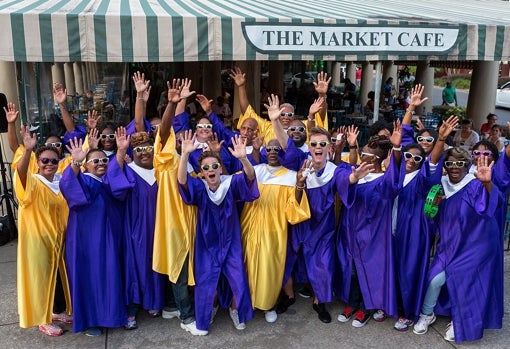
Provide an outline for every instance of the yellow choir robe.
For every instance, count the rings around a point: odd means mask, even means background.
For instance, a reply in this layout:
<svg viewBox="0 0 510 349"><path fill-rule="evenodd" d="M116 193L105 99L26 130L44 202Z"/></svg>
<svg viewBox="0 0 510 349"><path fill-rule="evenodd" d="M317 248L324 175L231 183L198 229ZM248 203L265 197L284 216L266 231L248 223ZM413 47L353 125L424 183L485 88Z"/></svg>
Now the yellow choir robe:
<svg viewBox="0 0 510 349"><path fill-rule="evenodd" d="M14 154L11 166L12 170L16 170L17 165L25 151L24 145L20 145ZM60 160L57 169L57 173L62 174L66 167L70 165L72 161L72 157L68 155L64 158ZM32 152L31 155L28 170L28 172L33 173L37 173L38 171L37 159L34 152Z"/></svg>
<svg viewBox="0 0 510 349"><path fill-rule="evenodd" d="M249 105L245 113L241 115L238 120L237 127L239 130L246 119L251 118L255 119L258 123L258 135L260 138L264 137L264 146L269 140L277 138L274 132L271 121L263 118L258 115L252 107L253 106ZM325 128L327 131L328 123L327 117L323 121L319 114L320 113L316 113L315 118L316 121L315 126ZM304 122L306 128L306 120L302 121Z"/></svg>
<svg viewBox="0 0 510 349"><path fill-rule="evenodd" d="M310 219L310 212L307 197L304 191L301 202L296 202L295 195L296 172L282 167L271 167L266 164L255 165L256 173L260 195L259 199L245 204L241 216L241 224L244 261L248 277L253 307L262 310L269 310L275 306L281 290L286 258L288 223L295 224Z"/></svg>
<svg viewBox="0 0 510 349"><path fill-rule="evenodd" d="M59 270L63 286L67 307L67 313L71 313L70 293L64 259L64 242L69 210L65 199L59 190L57 194L44 183L42 178L35 174L27 172L26 187L24 188L16 171L14 181L14 189L19 202L18 219L17 289L18 293L18 311L20 318L20 326L24 328L51 323L57 274Z"/></svg>
<svg viewBox="0 0 510 349"><path fill-rule="evenodd" d="M161 143L161 139L158 131L155 141L154 167L159 189L158 189L154 240L153 263L153 270L159 273L168 275L171 282L176 282L189 253L188 272L188 285L194 285L193 261L195 234L196 230L197 210L196 206L186 205L179 194L177 176L180 158L175 149L176 138L172 128L171 133L164 147Z"/></svg>

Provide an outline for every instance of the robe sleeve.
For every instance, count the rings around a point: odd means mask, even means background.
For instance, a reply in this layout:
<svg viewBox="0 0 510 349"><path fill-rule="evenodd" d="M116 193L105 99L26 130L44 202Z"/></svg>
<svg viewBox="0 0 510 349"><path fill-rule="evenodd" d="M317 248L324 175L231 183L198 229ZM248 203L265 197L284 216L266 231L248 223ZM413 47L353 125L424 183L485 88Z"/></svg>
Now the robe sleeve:
<svg viewBox="0 0 510 349"><path fill-rule="evenodd" d="M181 183L178 184L179 192L184 202L189 205L197 205L199 199L198 194L200 190L205 190L204 185L201 179L195 178L188 173L187 176L187 183L184 187Z"/></svg>
<svg viewBox="0 0 510 349"><path fill-rule="evenodd" d="M63 138L62 139L63 144L69 144L70 140L75 138L84 140L87 134L87 131L85 127L80 125L77 125L73 131L66 131Z"/></svg>
<svg viewBox="0 0 510 349"><path fill-rule="evenodd" d="M349 183L349 177L352 172L351 167L345 163L340 163L335 170L334 178L337 192L342 202L346 208L350 208L353 204L356 196L357 184L353 184Z"/></svg>
<svg viewBox="0 0 510 349"><path fill-rule="evenodd" d="M14 188L16 196L21 207L25 207L29 205L33 202L34 198L34 193L35 185L34 181L38 180L33 173L27 172L25 188L22 184L17 171L16 170L14 177Z"/></svg>
<svg viewBox="0 0 510 349"><path fill-rule="evenodd" d="M402 188L403 182L405 175L405 160L403 156L402 157L400 167L395 163L393 152L390 155L390 163L388 167L385 171L383 177L383 181L380 186L377 187L383 197L388 198L395 198L398 194L399 190Z"/></svg>
<svg viewBox="0 0 510 349"><path fill-rule="evenodd" d="M469 195L465 196L469 201L469 203L474 209L476 213L482 216L490 217L494 217L497 209L504 201L501 193L497 186L493 185L490 193L486 190L482 183L476 179L473 179L477 184L469 187L470 192Z"/></svg>
<svg viewBox="0 0 510 349"><path fill-rule="evenodd" d="M401 144L402 146L406 146L410 144L414 143L414 131L411 125L404 124L403 126L402 124L402 140Z"/></svg>
<svg viewBox="0 0 510 349"><path fill-rule="evenodd" d="M126 200L128 193L133 189L135 185L134 181L130 182L127 177L125 172L128 169L121 169L116 159L115 159L108 164L107 173L103 177L103 181L108 187L113 197L118 200L122 201ZM124 167L128 167L125 164Z"/></svg>
<svg viewBox="0 0 510 349"><path fill-rule="evenodd" d="M510 160L507 156L505 151L503 151L503 154L498 160L494 166L493 173L493 183L498 187L501 192L507 195L509 194L510 184Z"/></svg>
<svg viewBox="0 0 510 349"><path fill-rule="evenodd" d="M227 128L214 112L211 112L208 117L211 122L213 125L213 132L216 132L218 137L218 141L219 141L223 140L227 146L231 144L231 138L237 134Z"/></svg>
<svg viewBox="0 0 510 349"><path fill-rule="evenodd" d="M19 145L13 156L13 159L11 165L12 170L16 170L19 162L24 153L25 149L24 145ZM33 173L37 173L38 171L37 160L34 152L32 152L31 155L28 170L28 172Z"/></svg>
<svg viewBox="0 0 510 349"><path fill-rule="evenodd" d="M186 112L182 112L174 117L172 126L173 128L175 133L178 133L183 130L188 130L189 128L189 114Z"/></svg>
<svg viewBox="0 0 510 349"><path fill-rule="evenodd" d="M135 120L133 119L125 126L126 132L127 135L131 135L136 133L137 131L136 132ZM151 125L149 121L145 118L143 118L143 122L145 130L145 132L147 132L151 131Z"/></svg>
<svg viewBox="0 0 510 349"><path fill-rule="evenodd" d="M234 191L234 196L236 200L247 202L251 202L257 199L260 195L256 178L251 181L250 182L246 176L244 172L238 174L234 174L232 177L231 187Z"/></svg>
<svg viewBox="0 0 510 349"><path fill-rule="evenodd" d="M303 190L302 198L300 203L298 203L295 197L295 187L288 187L287 194L288 198L286 207L285 212L286 218L289 223L294 225L304 221L310 219L311 215L310 211L309 204L305 190Z"/></svg>
<svg viewBox="0 0 510 349"><path fill-rule="evenodd" d="M80 172L77 177L70 166L69 165L64 171L61 179L59 183L60 189L68 204L69 208L73 208L89 204L91 202L90 195L84 187L83 178L84 175Z"/></svg>
<svg viewBox="0 0 510 349"><path fill-rule="evenodd" d="M301 149L297 148L290 136L287 143L286 151L280 150L278 157L281 165L289 169L294 171L298 171L302 167L303 163L307 158L308 154L302 151Z"/></svg>

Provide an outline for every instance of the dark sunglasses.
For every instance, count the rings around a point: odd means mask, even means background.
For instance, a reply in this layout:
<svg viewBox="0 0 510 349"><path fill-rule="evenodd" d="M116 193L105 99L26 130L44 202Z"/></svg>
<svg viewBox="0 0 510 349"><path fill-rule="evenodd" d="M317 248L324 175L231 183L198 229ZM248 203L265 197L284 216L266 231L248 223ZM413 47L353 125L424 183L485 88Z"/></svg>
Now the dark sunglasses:
<svg viewBox="0 0 510 349"><path fill-rule="evenodd" d="M154 148L153 146L138 146L132 149L137 153L138 153L147 152L145 153L153 152Z"/></svg>
<svg viewBox="0 0 510 349"><path fill-rule="evenodd" d="M477 150L473 150L472 153L473 156L481 156L479 155L488 156L493 156L493 154L492 152L488 150L482 151Z"/></svg>
<svg viewBox="0 0 510 349"><path fill-rule="evenodd" d="M427 136L429 137L419 136L417 138L418 143L419 142L433 143L435 139L433 138L435 137Z"/></svg>
<svg viewBox="0 0 510 349"><path fill-rule="evenodd" d="M282 117L293 117L294 115L294 113L293 112L285 113L284 112L279 115Z"/></svg>
<svg viewBox="0 0 510 349"><path fill-rule="evenodd" d="M61 148L62 144L61 142L48 142L44 144L46 145L44 146L50 147Z"/></svg>
<svg viewBox="0 0 510 349"><path fill-rule="evenodd" d="M43 157L38 159L45 165L51 162L52 165L57 165L59 163L59 159L55 158L49 158Z"/></svg>
<svg viewBox="0 0 510 349"><path fill-rule="evenodd" d="M408 152L404 152L403 154L406 160L407 159L412 159L417 163L421 162L423 159L423 157L418 155L413 155L412 153Z"/></svg>
<svg viewBox="0 0 510 349"><path fill-rule="evenodd" d="M210 164L202 165L201 168L202 170L207 171L211 168L215 170L221 167L221 165L217 162L216 162L209 165Z"/></svg>
<svg viewBox="0 0 510 349"><path fill-rule="evenodd" d="M325 147L329 144L330 144L329 142L325 141L318 142L316 141L311 141L309 146L316 147L319 145L324 148Z"/></svg>
<svg viewBox="0 0 510 349"><path fill-rule="evenodd" d="M151 131L155 132L159 127L161 125L157 124L159 125L151 125Z"/></svg>
<svg viewBox="0 0 510 349"><path fill-rule="evenodd" d="M302 133L305 131L305 127L301 126L291 126L287 129L292 132L297 132L295 131Z"/></svg>
<svg viewBox="0 0 510 349"><path fill-rule="evenodd" d="M105 140L107 139L114 140L115 138L115 134L101 134L100 137L101 140Z"/></svg>
<svg viewBox="0 0 510 349"><path fill-rule="evenodd" d="M280 151L281 149L281 147L279 146L266 146L266 151L267 153L272 152L276 152L276 153Z"/></svg>
<svg viewBox="0 0 510 349"><path fill-rule="evenodd" d="M101 162L101 163L106 164L110 161L109 160L106 156L105 158L98 158L90 159L86 162L88 163L92 162L93 164L97 164Z"/></svg>

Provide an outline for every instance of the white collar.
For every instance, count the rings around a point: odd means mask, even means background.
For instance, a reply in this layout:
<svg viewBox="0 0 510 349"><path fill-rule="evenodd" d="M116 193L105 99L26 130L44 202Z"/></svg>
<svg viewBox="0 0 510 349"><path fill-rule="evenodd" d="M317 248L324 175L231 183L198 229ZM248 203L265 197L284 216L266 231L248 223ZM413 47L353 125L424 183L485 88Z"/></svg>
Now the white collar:
<svg viewBox="0 0 510 349"><path fill-rule="evenodd" d="M328 183L333 177L336 167L337 166L332 163L333 162L327 161L326 166L321 176L319 177L317 176L317 172L315 171L311 172L306 178L306 183L308 188L310 189L314 188L321 187Z"/></svg>
<svg viewBox="0 0 510 349"><path fill-rule="evenodd" d="M282 166L278 166L274 167L266 164L260 164L253 167L255 171L257 180L260 184L272 184L286 186L294 186L296 183L296 172L285 168Z"/></svg>
<svg viewBox="0 0 510 349"><path fill-rule="evenodd" d="M195 145L199 144L198 145L197 149L203 149L207 150L209 146L208 146L207 142L199 142L196 138L194 144Z"/></svg>
<svg viewBox="0 0 510 349"><path fill-rule="evenodd" d="M55 174L52 181L51 182L41 175L39 174L34 175L53 192L57 195L61 192L60 191L59 182L61 178L61 174L56 173Z"/></svg>
<svg viewBox="0 0 510 349"><path fill-rule="evenodd" d="M459 182L455 184L451 183L449 179L448 175L442 177L441 180L445 195L447 199L463 188L470 182L475 179L474 175L470 173L467 173L465 177Z"/></svg>
<svg viewBox="0 0 510 349"><path fill-rule="evenodd" d="M246 146L246 153L247 155L252 154L253 150L253 146Z"/></svg>
<svg viewBox="0 0 510 349"><path fill-rule="evenodd" d="M403 185L403 187L407 186L418 174L420 171L420 169L418 169L414 171L405 175Z"/></svg>
<svg viewBox="0 0 510 349"><path fill-rule="evenodd" d="M204 183L207 193L209 197L212 202L219 206L223 201L230 187L232 176L230 175L221 175L220 178L220 184L218 188L215 192L211 191L205 179L201 179Z"/></svg>
<svg viewBox="0 0 510 349"><path fill-rule="evenodd" d="M89 172L84 172L83 174L92 178L100 182L103 182L101 177L99 177Z"/></svg>
<svg viewBox="0 0 510 349"><path fill-rule="evenodd" d="M107 157L109 157L116 152L112 151L103 150L103 151Z"/></svg>
<svg viewBox="0 0 510 349"><path fill-rule="evenodd" d="M375 180L376 179L384 175L384 172L380 173L370 173L368 174L363 178L358 181L358 184L365 184Z"/></svg>
<svg viewBox="0 0 510 349"><path fill-rule="evenodd" d="M155 170L154 168L150 169L145 169L138 165L133 162L132 162L127 165L136 173L147 183L151 186L156 182L155 174Z"/></svg>

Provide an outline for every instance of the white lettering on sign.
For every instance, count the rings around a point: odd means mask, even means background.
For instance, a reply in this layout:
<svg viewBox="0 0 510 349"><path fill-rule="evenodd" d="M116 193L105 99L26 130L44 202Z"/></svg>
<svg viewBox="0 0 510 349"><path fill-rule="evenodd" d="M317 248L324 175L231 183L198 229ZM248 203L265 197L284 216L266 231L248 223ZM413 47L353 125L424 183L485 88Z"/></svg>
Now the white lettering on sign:
<svg viewBox="0 0 510 349"><path fill-rule="evenodd" d="M460 28L454 27L433 27L427 26L421 27L411 26L407 27L401 26L363 26L299 25L283 23L279 24L271 23L242 23L244 38L258 51L264 53L274 52L283 53L290 53L295 52L299 53L316 52L339 53L377 53L373 51L396 52L435 53L448 51L456 44Z"/></svg>

